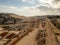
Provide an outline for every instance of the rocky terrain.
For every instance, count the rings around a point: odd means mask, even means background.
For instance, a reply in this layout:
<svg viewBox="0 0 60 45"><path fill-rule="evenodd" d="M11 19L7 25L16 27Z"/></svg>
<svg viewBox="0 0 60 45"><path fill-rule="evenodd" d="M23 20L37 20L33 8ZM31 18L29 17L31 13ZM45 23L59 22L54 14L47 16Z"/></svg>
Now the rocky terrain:
<svg viewBox="0 0 60 45"><path fill-rule="evenodd" d="M31 17L19 16L15 14L9 13L0 13L0 45L59 45L60 43L60 16L55 16L57 15L53 16L55 15L49 16L51 15L47 16L48 15L44 16L35 16Z"/></svg>

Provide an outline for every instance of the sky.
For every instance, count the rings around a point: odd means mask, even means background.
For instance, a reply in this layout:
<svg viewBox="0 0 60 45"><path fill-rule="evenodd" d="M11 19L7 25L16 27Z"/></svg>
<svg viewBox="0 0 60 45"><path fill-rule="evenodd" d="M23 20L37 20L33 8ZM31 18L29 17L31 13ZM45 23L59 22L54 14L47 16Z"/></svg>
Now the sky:
<svg viewBox="0 0 60 45"><path fill-rule="evenodd" d="M37 16L40 15L38 16L43 15L59 15L60 13L60 0L0 0L0 13L13 13L24 16Z"/></svg>

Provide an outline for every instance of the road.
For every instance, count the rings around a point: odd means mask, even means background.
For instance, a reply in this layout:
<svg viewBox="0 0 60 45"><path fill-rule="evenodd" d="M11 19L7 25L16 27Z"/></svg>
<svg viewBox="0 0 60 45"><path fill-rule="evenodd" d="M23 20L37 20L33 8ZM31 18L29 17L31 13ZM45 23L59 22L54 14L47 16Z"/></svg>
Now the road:
<svg viewBox="0 0 60 45"><path fill-rule="evenodd" d="M24 37L22 38L24 39L22 39L14 45L35 45L35 38L38 31L38 30L35 29L35 30L31 32L27 35Z"/></svg>
<svg viewBox="0 0 60 45"><path fill-rule="evenodd" d="M51 29L55 27L50 28L52 27L50 26L53 26L51 22L47 19L46 24L46 31L47 35L46 40L46 45L58 45L58 43L56 41L56 35L55 37L53 30Z"/></svg>

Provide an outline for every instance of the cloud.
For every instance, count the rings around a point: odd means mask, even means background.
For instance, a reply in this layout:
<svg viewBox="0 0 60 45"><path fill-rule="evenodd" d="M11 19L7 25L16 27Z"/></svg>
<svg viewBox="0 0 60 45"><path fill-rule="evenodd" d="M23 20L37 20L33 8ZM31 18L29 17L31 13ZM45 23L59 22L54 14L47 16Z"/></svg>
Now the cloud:
<svg viewBox="0 0 60 45"><path fill-rule="evenodd" d="M35 3L34 0L22 0L22 2L33 3Z"/></svg>
<svg viewBox="0 0 60 45"><path fill-rule="evenodd" d="M8 7L11 9L18 9L18 7L10 6L12 7Z"/></svg>
<svg viewBox="0 0 60 45"><path fill-rule="evenodd" d="M24 15L29 16L35 16L48 15L60 15L60 10L49 8L45 6L42 6L38 7L26 7L22 8L21 13ZM26 14L27 14L28 15L26 15Z"/></svg>
<svg viewBox="0 0 60 45"><path fill-rule="evenodd" d="M54 0L55 2L59 2L60 0Z"/></svg>
<svg viewBox="0 0 60 45"><path fill-rule="evenodd" d="M40 0L38 1L42 4L40 5L49 5L47 7L55 8L56 9L60 8L60 1L58 0Z"/></svg>
<svg viewBox="0 0 60 45"><path fill-rule="evenodd" d="M55 7L54 6L52 7L50 6L51 7L47 7L50 5L49 4L47 5L37 5L35 8L41 11L39 11L40 13L40 15L60 15L60 8L57 7L59 6Z"/></svg>
<svg viewBox="0 0 60 45"><path fill-rule="evenodd" d="M40 6L38 5L37 7L33 7L23 6L21 8L13 6L8 6L0 5L0 12L8 13L6 12L10 13L14 13L20 15L29 16L33 16L40 15L38 16L43 15L59 15L60 13L60 11L56 9L48 8L44 6Z"/></svg>
<svg viewBox="0 0 60 45"><path fill-rule="evenodd" d="M50 0L36 0L37 2L38 3L39 1L39 5L37 4L38 5L36 5L32 7L30 6L31 7L27 6L23 6L19 7L13 6L1 5L0 6L0 12L2 12L6 13L4 12L8 13L6 12L11 13L15 13L19 15L30 16L43 15L59 15L60 13L60 1ZM29 2L26 4L34 2L37 3L33 0L21 0L24 2Z"/></svg>
<svg viewBox="0 0 60 45"><path fill-rule="evenodd" d="M28 16L32 16L39 15L40 14L39 10L34 8L35 7L23 7L22 9L21 7L20 13L22 13L22 15Z"/></svg>
<svg viewBox="0 0 60 45"><path fill-rule="evenodd" d="M19 12L19 8L14 6L10 6L4 5L0 5L0 12L5 13L18 13Z"/></svg>
<svg viewBox="0 0 60 45"><path fill-rule="evenodd" d="M21 0L24 2L30 2L34 0L32 0Z"/></svg>
<svg viewBox="0 0 60 45"><path fill-rule="evenodd" d="M32 5L36 6L36 5L40 5L40 6L47 6L49 8L49 7L54 9L57 9L60 8L60 0L22 0L22 2L28 3L27 4L32 4ZM35 5L34 4L35 4Z"/></svg>
<svg viewBox="0 0 60 45"><path fill-rule="evenodd" d="M52 0L39 0L40 3L46 3L50 4L54 1Z"/></svg>
<svg viewBox="0 0 60 45"><path fill-rule="evenodd" d="M34 9L34 7L32 7L22 6L21 8L12 6L0 5L0 12L7 13L14 13L20 15L28 16L32 16L40 14L39 10L38 9Z"/></svg>

